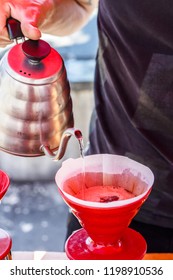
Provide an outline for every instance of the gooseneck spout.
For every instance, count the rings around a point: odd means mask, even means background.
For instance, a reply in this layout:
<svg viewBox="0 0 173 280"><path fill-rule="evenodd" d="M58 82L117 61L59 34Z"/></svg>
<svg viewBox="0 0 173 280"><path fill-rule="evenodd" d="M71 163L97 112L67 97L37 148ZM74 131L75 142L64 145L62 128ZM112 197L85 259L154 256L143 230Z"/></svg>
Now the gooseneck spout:
<svg viewBox="0 0 173 280"><path fill-rule="evenodd" d="M43 145L42 144L40 148L43 153L50 158L55 161L60 160L64 155L66 150L67 144L71 136L75 136L79 143L80 151L81 156L83 157L83 147L84 149L83 140L83 136L80 130L75 128L69 128L65 130L62 136L59 147L57 152L53 152L49 147L50 146Z"/></svg>

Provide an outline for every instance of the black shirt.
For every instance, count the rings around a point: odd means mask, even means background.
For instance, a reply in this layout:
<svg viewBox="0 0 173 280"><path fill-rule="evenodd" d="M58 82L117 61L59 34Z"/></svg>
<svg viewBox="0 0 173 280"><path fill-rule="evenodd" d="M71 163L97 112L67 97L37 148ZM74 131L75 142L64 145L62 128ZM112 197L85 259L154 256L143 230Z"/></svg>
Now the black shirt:
<svg viewBox="0 0 173 280"><path fill-rule="evenodd" d="M141 221L167 227L173 227L173 0L147 0L143 1L135 0L123 0L119 1L111 0L99 0L98 21L99 43L95 75L95 108L91 123L89 154L102 153L107 153L124 155L142 163L150 167L155 176L155 181L152 192L140 211L136 218Z"/></svg>

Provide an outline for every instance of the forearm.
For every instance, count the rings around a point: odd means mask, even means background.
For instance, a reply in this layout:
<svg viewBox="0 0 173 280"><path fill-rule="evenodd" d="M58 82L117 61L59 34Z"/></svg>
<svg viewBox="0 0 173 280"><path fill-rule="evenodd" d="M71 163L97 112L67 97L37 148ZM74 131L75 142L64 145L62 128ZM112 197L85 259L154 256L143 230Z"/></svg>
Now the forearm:
<svg viewBox="0 0 173 280"><path fill-rule="evenodd" d="M98 4L98 0L63 0L65 1L59 0L54 0L55 4L54 5L55 9L52 11L52 15L49 15L48 19L41 24L40 28L43 33L47 33L55 35L62 36L68 35L74 32L86 24L86 23L95 9L96 9Z"/></svg>

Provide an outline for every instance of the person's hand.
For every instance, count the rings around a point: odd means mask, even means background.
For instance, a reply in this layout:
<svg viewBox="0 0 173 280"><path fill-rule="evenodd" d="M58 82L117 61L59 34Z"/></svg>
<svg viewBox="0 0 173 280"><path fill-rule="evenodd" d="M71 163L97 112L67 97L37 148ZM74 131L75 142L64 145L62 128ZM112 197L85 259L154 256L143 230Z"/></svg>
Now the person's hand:
<svg viewBox="0 0 173 280"><path fill-rule="evenodd" d="M9 39L9 38L6 26L6 22L9 17L12 17L16 19L21 22L21 28L24 35L25 36L31 39L36 40L40 38L41 37L41 33L40 28L41 26L47 18L50 18L52 12L54 7L54 1L50 0L9 0L11 1L4 0L0 0L0 47L3 47L7 45L12 42Z"/></svg>
<svg viewBox="0 0 173 280"><path fill-rule="evenodd" d="M9 0L11 1L4 0L0 0L0 47L3 47L11 43L8 37L8 34L6 26L6 22L9 17L16 19L21 22L21 29L24 36L30 39L34 40L38 40L41 36L41 32L59 36L63 36L71 34L82 27L88 20L90 16L97 6L99 0L85 0L65 0L67 1L59 0Z"/></svg>

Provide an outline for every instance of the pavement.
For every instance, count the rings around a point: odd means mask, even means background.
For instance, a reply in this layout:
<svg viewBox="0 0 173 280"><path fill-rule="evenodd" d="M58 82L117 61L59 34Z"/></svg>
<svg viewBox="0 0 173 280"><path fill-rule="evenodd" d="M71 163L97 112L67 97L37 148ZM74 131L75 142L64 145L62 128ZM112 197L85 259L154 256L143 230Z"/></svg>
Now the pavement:
<svg viewBox="0 0 173 280"><path fill-rule="evenodd" d="M20 183L12 181L9 189L0 206L0 227L5 230L11 235L13 243L12 250L15 251L57 251L62 252L64 249L64 243L66 232L66 227L68 208L58 193L57 187L54 181L50 182L25 182Z"/></svg>
<svg viewBox="0 0 173 280"><path fill-rule="evenodd" d="M45 157L33 158L23 158L10 155L0 151L0 169L4 170L9 175L11 183L9 188L0 205L0 228L7 231L11 235L13 244L12 251L31 251L36 250L64 252L64 243L66 232L67 215L69 210L58 192L54 178L57 171L61 166L62 162L69 157L78 157L79 153L78 146L73 138L69 143L65 156L60 162L54 163L50 159ZM64 59L69 80L71 84L71 92L73 101L75 122L76 126L81 130L84 136L84 143L86 144L88 137L88 133L89 121L93 106L93 81L97 43L96 16L94 16L85 28L71 36L60 38L46 37L58 50ZM4 51L2 49L1 54L2 57Z"/></svg>

